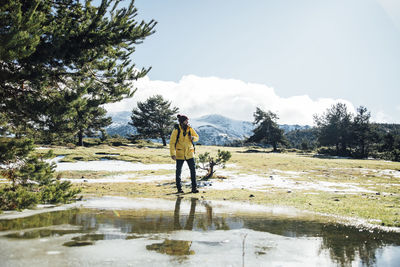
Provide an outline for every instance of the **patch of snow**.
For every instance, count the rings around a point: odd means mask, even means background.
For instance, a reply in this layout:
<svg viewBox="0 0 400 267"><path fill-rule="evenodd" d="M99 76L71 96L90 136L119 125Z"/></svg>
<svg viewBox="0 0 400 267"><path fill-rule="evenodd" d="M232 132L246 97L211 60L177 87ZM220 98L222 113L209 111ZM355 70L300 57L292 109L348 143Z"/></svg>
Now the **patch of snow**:
<svg viewBox="0 0 400 267"><path fill-rule="evenodd" d="M61 254L61 251L47 251L46 254L49 255L56 255Z"/></svg>
<svg viewBox="0 0 400 267"><path fill-rule="evenodd" d="M272 175L268 177L256 175L240 175L231 176L229 179L217 180L213 180L212 188L218 190L229 190L241 188L250 190L267 191L265 187L275 187L284 189L289 190L316 190L320 191L333 192L337 191L350 193L353 192L373 193L374 191L368 190L349 183L337 183L321 181L317 182L312 182L291 180L290 177L285 177L278 175Z"/></svg>
<svg viewBox="0 0 400 267"><path fill-rule="evenodd" d="M66 162L62 162L57 164L56 171L66 171L77 170L81 171L85 170L92 171L107 171L112 172L131 171L154 170L170 170L175 169L175 164L152 164L134 163L125 161L113 160L103 160L101 161L90 161Z"/></svg>
<svg viewBox="0 0 400 267"><path fill-rule="evenodd" d="M72 183L117 183L130 182L134 182L134 180L126 179L105 179L107 178L101 179L76 179L62 178L61 181L69 181Z"/></svg>
<svg viewBox="0 0 400 267"><path fill-rule="evenodd" d="M142 183L166 181L171 181L175 182L175 174L171 175L162 175L144 176L143 177L133 180L132 181L132 182L139 183L139 182ZM182 180L184 180L186 177L187 176L182 176Z"/></svg>
<svg viewBox="0 0 400 267"><path fill-rule="evenodd" d="M94 179L75 179L63 178L60 180L65 181L69 181L73 183L146 183L164 181L168 180L175 181L175 174L173 175L147 175L139 177L134 176L136 175L128 174L127 175L123 174L125 175L110 176L104 177L106 178Z"/></svg>
<svg viewBox="0 0 400 267"><path fill-rule="evenodd" d="M52 163L60 164L59 162L64 158L66 157L63 155L59 155L61 156L56 156L55 158L51 159L44 160L47 162L51 164Z"/></svg>
<svg viewBox="0 0 400 267"><path fill-rule="evenodd" d="M286 171L275 169L273 169L271 170L273 174L279 173L292 176L293 177L300 177L300 174L304 173L302 172L290 171Z"/></svg>
<svg viewBox="0 0 400 267"><path fill-rule="evenodd" d="M32 216L38 214L49 212L66 210L72 208L80 206L80 202L74 202L76 203L66 204L59 206L50 205L49 207L45 205L41 206L39 205L38 204L37 209L33 210L29 209L25 209L21 211L15 211L17 210L9 211L3 211L2 215L1 213L0 215L0 219L14 219L27 217Z"/></svg>
<svg viewBox="0 0 400 267"><path fill-rule="evenodd" d="M399 170L385 169L386 170L382 170L378 171L379 174L391 176L395 178L400 178L400 172Z"/></svg>
<svg viewBox="0 0 400 267"><path fill-rule="evenodd" d="M373 173L380 176L391 176L394 178L400 178L400 172L399 170L387 169L379 170L375 169L359 168L361 169L356 169L354 170L359 170L362 174L366 174Z"/></svg>

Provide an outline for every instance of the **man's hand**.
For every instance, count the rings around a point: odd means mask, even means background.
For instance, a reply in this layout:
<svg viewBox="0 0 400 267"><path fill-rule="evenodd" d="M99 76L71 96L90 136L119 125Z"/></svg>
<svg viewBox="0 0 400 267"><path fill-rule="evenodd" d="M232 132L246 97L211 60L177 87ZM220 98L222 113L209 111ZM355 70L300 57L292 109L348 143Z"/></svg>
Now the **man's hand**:
<svg viewBox="0 0 400 267"><path fill-rule="evenodd" d="M174 155L170 157L175 161L176 161L176 156Z"/></svg>

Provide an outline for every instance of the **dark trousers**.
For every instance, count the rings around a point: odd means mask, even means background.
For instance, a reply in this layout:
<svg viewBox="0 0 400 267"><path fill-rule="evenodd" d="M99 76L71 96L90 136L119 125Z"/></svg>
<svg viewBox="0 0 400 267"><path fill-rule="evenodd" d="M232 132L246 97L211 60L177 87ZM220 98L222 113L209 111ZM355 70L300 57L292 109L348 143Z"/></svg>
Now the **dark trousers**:
<svg viewBox="0 0 400 267"><path fill-rule="evenodd" d="M186 161L189 167L191 176L191 184L192 190L195 190L197 187L196 178L195 163L194 158L193 158L186 160ZM178 190L181 190L181 173L183 164L185 160L178 160L177 158L176 163L176 185Z"/></svg>

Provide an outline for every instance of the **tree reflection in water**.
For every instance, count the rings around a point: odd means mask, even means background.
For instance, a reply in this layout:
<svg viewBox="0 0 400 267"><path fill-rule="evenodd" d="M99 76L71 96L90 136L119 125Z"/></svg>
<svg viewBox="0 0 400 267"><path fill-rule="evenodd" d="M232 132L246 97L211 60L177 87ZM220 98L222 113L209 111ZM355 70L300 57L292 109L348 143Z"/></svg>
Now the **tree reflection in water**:
<svg viewBox="0 0 400 267"><path fill-rule="evenodd" d="M190 249L192 242L183 240L172 240L166 239L161 243L156 243L146 246L146 250L153 250L162 253L170 255L181 256L186 255L190 255L194 254L194 251ZM185 227L183 228L180 221L180 209L182 197L178 196L175 203L174 216L174 230L182 230L182 229L191 231L193 229L195 214L196 204L198 200L197 198L191 198L191 203L189 215L186 221Z"/></svg>

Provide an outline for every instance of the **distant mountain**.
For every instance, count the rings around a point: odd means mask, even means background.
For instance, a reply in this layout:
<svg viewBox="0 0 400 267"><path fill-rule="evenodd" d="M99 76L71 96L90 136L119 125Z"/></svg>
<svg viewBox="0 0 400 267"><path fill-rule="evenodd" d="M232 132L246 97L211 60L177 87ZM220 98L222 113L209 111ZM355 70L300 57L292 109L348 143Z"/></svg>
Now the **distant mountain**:
<svg viewBox="0 0 400 267"><path fill-rule="evenodd" d="M252 135L252 131L254 128L252 122L236 120L225 117L221 115L213 114L212 115L208 115L197 118L190 119L189 123L196 131L200 137L199 143L206 145L224 145L232 142L236 140L241 140L247 138ZM107 133L110 135L118 134L125 137L131 134L136 134L136 130L133 126L129 125L131 113L129 112L121 112L109 114L112 118L113 122L110 126L106 128ZM311 126L287 125L279 125L286 133L292 130L303 129L307 129Z"/></svg>
<svg viewBox="0 0 400 267"><path fill-rule="evenodd" d="M110 126L106 127L106 131L108 135L112 136L115 135L119 135L125 137L127 137L133 134L137 134L136 128L132 126L127 123L131 121L131 112L126 111L108 114L108 115L112 117L112 123Z"/></svg>
<svg viewBox="0 0 400 267"><path fill-rule="evenodd" d="M244 139L248 137L252 134L253 126L251 122L235 120L216 114L212 114L189 120L190 125L196 130L200 137L199 143L206 145L223 145L232 142L232 141Z"/></svg>
<svg viewBox="0 0 400 267"><path fill-rule="evenodd" d="M283 125L279 125L280 129L283 129L285 134L286 133L287 133L291 131L298 130L310 129L312 127L307 125L306 126L296 125L298 124L294 125L290 125L284 124Z"/></svg>

